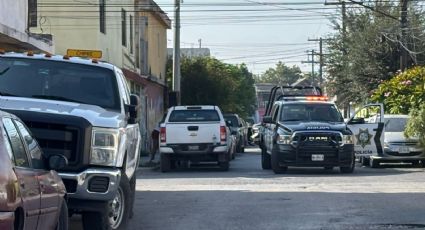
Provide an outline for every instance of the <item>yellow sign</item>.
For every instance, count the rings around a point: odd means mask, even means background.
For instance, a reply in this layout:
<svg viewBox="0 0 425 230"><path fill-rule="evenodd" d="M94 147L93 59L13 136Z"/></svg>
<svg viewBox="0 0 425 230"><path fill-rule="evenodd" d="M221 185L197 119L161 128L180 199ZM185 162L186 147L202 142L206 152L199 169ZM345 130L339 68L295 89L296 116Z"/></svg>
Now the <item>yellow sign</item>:
<svg viewBox="0 0 425 230"><path fill-rule="evenodd" d="M93 58L100 59L102 56L102 51L98 50L84 50L68 49L67 51L67 55L71 57L80 57Z"/></svg>

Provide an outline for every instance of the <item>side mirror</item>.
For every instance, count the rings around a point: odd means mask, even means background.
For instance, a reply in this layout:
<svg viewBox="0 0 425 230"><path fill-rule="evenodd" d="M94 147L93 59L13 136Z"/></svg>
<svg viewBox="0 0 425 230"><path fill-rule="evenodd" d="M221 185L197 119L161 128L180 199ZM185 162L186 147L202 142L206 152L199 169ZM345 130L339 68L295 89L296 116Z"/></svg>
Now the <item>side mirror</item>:
<svg viewBox="0 0 425 230"><path fill-rule="evenodd" d="M68 160L65 156L61 155L51 155L48 159L49 168L53 170L59 170L65 168L68 164Z"/></svg>
<svg viewBox="0 0 425 230"><path fill-rule="evenodd" d="M348 124L365 124L365 119L363 118L354 118L350 120L349 120Z"/></svg>
<svg viewBox="0 0 425 230"><path fill-rule="evenodd" d="M270 116L267 116L263 117L263 123L268 124L274 123L273 122L272 117Z"/></svg>
<svg viewBox="0 0 425 230"><path fill-rule="evenodd" d="M130 105L127 105L127 107L129 114L128 124L137 124L140 118L139 107L140 109L140 100L139 96L135 95L136 94L131 94L130 97Z"/></svg>

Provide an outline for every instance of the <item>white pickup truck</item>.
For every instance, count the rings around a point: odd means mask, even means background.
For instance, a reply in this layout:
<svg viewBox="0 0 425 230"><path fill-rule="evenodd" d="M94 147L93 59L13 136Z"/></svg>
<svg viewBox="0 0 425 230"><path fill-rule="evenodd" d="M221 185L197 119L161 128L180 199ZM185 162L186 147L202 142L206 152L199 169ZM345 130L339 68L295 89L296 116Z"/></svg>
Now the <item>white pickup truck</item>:
<svg viewBox="0 0 425 230"><path fill-rule="evenodd" d="M160 138L161 172L168 172L175 164L178 161L205 162L217 162L221 170L226 171L229 169L229 163L231 151L231 135L222 114L221 110L216 106L178 106L170 108L164 122L160 128Z"/></svg>

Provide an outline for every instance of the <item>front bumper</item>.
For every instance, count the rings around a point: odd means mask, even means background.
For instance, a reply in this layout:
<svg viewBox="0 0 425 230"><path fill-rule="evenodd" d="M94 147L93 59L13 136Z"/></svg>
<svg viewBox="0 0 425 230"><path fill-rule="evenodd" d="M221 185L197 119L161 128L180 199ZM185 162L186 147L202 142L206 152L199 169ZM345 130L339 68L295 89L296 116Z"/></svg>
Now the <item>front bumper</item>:
<svg viewBox="0 0 425 230"><path fill-rule="evenodd" d="M323 147L318 146L306 148L298 148L291 145L276 145L273 151L277 154L280 165L285 166L308 167L346 167L351 166L354 158L354 146L348 144L343 146L327 147L329 146ZM323 155L324 157L323 161L312 161L312 155L317 155Z"/></svg>
<svg viewBox="0 0 425 230"><path fill-rule="evenodd" d="M121 177L121 170L116 169L91 168L93 169L88 169L80 173L58 173L64 182L67 189L67 197L71 199L88 200L107 201L112 200L115 196L118 189Z"/></svg>

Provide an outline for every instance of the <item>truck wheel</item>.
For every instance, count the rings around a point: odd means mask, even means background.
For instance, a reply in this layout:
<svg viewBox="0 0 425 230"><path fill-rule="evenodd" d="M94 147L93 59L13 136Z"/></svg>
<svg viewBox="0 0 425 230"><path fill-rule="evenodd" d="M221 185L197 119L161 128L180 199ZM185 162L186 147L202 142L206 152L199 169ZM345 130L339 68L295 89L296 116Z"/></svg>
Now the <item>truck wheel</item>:
<svg viewBox="0 0 425 230"><path fill-rule="evenodd" d="M230 165L229 161L225 161L217 163L219 164L219 167L221 171L228 171L230 166Z"/></svg>
<svg viewBox="0 0 425 230"><path fill-rule="evenodd" d="M241 151L239 152L244 153L245 151L245 147L241 147Z"/></svg>
<svg viewBox="0 0 425 230"><path fill-rule="evenodd" d="M63 197L62 199L62 203L60 211L60 213L57 225L56 230L68 230L68 209L66 201Z"/></svg>
<svg viewBox="0 0 425 230"><path fill-rule="evenodd" d="M134 215L134 209L135 195L136 191L135 193L136 179L136 174L134 174L132 178L131 180L130 178L130 189L131 193L130 208L129 218L132 219Z"/></svg>
<svg viewBox="0 0 425 230"><path fill-rule="evenodd" d="M379 168L380 166L380 162L378 160L370 158L369 161L369 166L372 168Z"/></svg>
<svg viewBox="0 0 425 230"><path fill-rule="evenodd" d="M130 196L131 198L130 184L125 174L121 178L119 187L117 191L114 199L108 202L106 206L107 210L102 211L98 212L87 212L83 213L82 217L83 229L88 230L122 230L126 229L129 220L130 208Z"/></svg>
<svg viewBox="0 0 425 230"><path fill-rule="evenodd" d="M340 172L343 173L347 173L345 174L352 173L353 173L355 168L355 157L353 157L353 159L350 165L351 166L344 167L340 167Z"/></svg>
<svg viewBox="0 0 425 230"><path fill-rule="evenodd" d="M168 155L165 154L161 154L160 165L161 172L166 172L170 171L171 167L171 162Z"/></svg>
<svg viewBox="0 0 425 230"><path fill-rule="evenodd" d="M270 155L266 152L266 150L262 148L261 150L261 154L262 158L261 159L262 169L271 169L271 159Z"/></svg>
<svg viewBox="0 0 425 230"><path fill-rule="evenodd" d="M287 167L281 167L279 163L278 154L274 151L272 151L271 160L271 167L274 173L277 174L281 174L286 172L287 171Z"/></svg>

